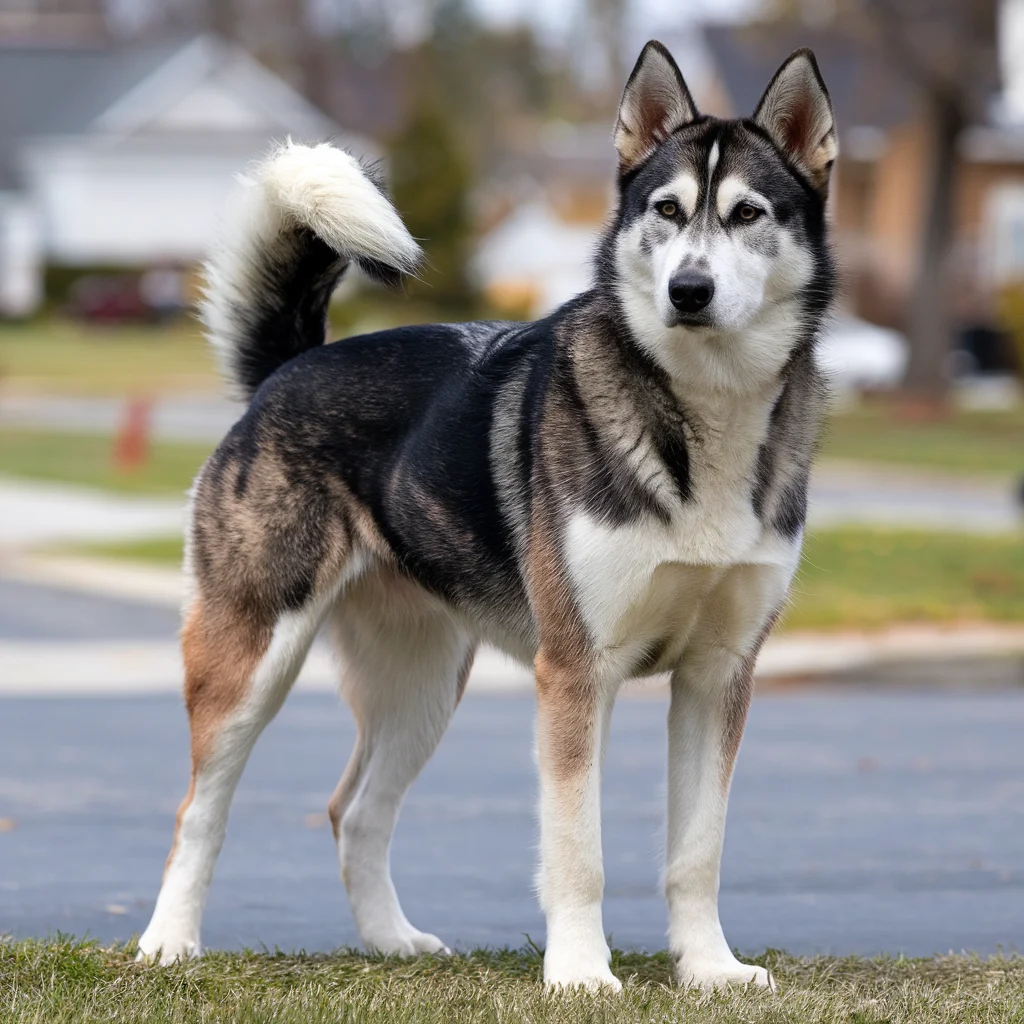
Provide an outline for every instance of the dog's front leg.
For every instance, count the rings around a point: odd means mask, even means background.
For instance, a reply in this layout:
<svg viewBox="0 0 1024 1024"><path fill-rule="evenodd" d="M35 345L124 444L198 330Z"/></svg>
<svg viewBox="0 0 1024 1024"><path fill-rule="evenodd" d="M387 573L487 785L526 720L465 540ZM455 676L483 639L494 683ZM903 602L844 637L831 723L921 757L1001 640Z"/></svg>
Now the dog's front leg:
<svg viewBox="0 0 1024 1024"><path fill-rule="evenodd" d="M715 646L691 651L672 677L669 725L668 818L665 885L670 917L670 948L681 984L706 989L735 984L772 985L771 978L765 968L741 963L731 952L720 923L718 908L719 877L727 803L733 768L750 701L755 652L743 659L731 650Z"/></svg>
<svg viewBox="0 0 1024 1024"><path fill-rule="evenodd" d="M551 987L622 988L610 970L610 953L603 930L601 905L604 883L601 845L600 788L603 747L615 691L599 685L592 667L547 655L542 649L535 663L538 700L537 742L540 784L541 861L539 875L540 900L547 919L547 946L544 961L544 982Z"/></svg>

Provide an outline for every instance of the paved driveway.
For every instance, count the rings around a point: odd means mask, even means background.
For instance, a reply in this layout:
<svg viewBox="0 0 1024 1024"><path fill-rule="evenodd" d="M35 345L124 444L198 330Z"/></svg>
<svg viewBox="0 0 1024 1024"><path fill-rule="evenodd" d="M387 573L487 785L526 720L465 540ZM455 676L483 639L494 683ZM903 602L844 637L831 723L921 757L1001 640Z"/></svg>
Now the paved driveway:
<svg viewBox="0 0 1024 1024"><path fill-rule="evenodd" d="M723 874L722 914L731 943L747 951L775 945L796 952L925 954L952 949L1024 948L1024 693L998 688L977 694L912 690L889 692L848 686L838 691L798 691L756 699L734 790ZM107 939L125 939L143 928L154 899L186 775L184 714L175 698L0 699L0 816L17 827L0 833L0 929L22 937L62 930ZM459 946L521 944L527 934L541 942L544 929L531 890L535 840L529 697L468 697L435 759L413 789L399 828L393 858L397 883L410 919ZM210 899L204 937L207 945L325 949L356 942L323 811L353 741L348 714L327 694L295 694L259 744L242 784ZM618 704L609 756L605 799L606 927L618 945L651 949L664 946L664 911L656 890L663 780L663 699L634 697Z"/></svg>

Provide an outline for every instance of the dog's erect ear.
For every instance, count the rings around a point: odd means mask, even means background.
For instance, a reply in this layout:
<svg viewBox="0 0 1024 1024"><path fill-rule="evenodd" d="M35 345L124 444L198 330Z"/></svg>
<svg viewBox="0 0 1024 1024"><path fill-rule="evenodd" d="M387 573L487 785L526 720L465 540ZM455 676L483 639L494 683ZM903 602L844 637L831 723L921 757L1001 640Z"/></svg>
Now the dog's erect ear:
<svg viewBox="0 0 1024 1024"><path fill-rule="evenodd" d="M620 157L620 172L625 173L643 162L660 142L678 128L694 120L697 112L687 86L672 56L660 42L650 41L645 46L627 82L620 104L613 140Z"/></svg>
<svg viewBox="0 0 1024 1024"><path fill-rule="evenodd" d="M823 196L827 194L830 171L838 152L838 140L831 102L813 53L808 49L801 49L794 52L781 66L768 86L753 115L754 121L765 130L775 143L806 176Z"/></svg>

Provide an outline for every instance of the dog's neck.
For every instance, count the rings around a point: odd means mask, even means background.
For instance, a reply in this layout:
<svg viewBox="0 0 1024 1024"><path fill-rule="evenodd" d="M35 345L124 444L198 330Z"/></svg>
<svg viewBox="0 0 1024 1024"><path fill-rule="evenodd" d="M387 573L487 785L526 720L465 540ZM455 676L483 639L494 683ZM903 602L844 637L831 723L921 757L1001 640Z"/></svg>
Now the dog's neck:
<svg viewBox="0 0 1024 1024"><path fill-rule="evenodd" d="M604 287L596 292L609 320L609 334L617 336L617 344L633 350L660 375L664 389L672 394L692 440L693 478L698 486L709 485L708 472L739 480L754 478L758 453L772 431L782 431L788 451L802 463L809 463L824 405L824 389L814 355L815 323L798 309L779 305L762 322L737 336L717 335L665 328L660 322L641 321L650 331L644 345L636 325L612 290ZM750 344L767 335L769 358L751 359L715 362L713 346ZM775 413L782 406L787 410L777 424Z"/></svg>

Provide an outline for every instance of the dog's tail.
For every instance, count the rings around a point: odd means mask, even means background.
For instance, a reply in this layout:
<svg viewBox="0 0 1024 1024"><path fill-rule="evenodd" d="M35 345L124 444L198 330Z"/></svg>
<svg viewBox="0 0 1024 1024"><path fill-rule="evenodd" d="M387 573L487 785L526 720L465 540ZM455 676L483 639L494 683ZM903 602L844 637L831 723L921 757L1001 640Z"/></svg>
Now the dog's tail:
<svg viewBox="0 0 1024 1024"><path fill-rule="evenodd" d="M306 147L289 141L255 169L227 223L225 235L205 266L205 287L200 312L208 336L230 381L245 399L251 398L262 382L288 360L324 342L328 301L345 270L353 261L370 276L392 284L415 270L422 254L381 187L351 155L328 144Z"/></svg>

